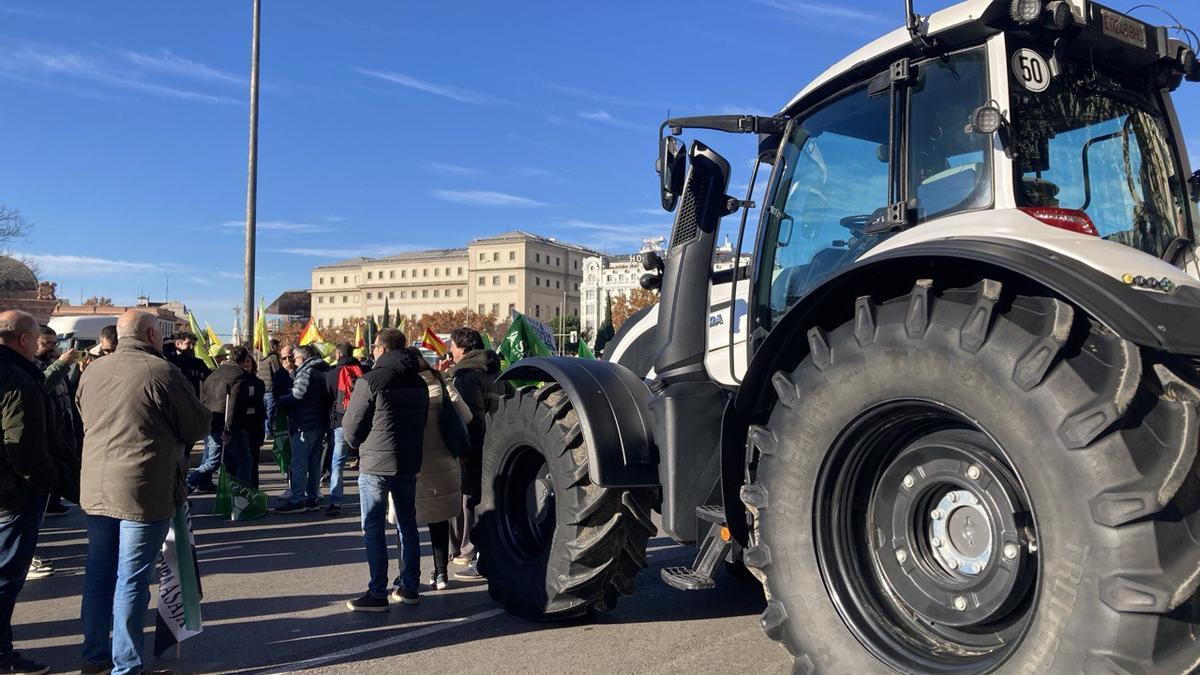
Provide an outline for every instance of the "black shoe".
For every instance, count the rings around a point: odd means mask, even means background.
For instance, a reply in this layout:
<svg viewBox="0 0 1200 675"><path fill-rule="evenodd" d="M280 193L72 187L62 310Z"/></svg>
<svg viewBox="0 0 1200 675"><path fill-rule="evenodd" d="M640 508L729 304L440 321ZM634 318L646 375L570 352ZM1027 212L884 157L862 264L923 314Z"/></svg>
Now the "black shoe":
<svg viewBox="0 0 1200 675"><path fill-rule="evenodd" d="M340 516L341 509L340 505L336 504L332 504L327 508L325 513L327 517L336 517Z"/></svg>
<svg viewBox="0 0 1200 675"><path fill-rule="evenodd" d="M437 590L445 590L448 586L448 578L446 572L434 572L431 576L429 584L432 589Z"/></svg>
<svg viewBox="0 0 1200 675"><path fill-rule="evenodd" d="M390 594L389 599L409 605L417 605L420 601L420 597L418 591L409 591L402 588L397 588Z"/></svg>
<svg viewBox="0 0 1200 675"><path fill-rule="evenodd" d="M288 502L282 506L275 508L275 512L278 513L288 514L301 513L305 511L305 505L301 502Z"/></svg>
<svg viewBox="0 0 1200 675"><path fill-rule="evenodd" d="M346 604L347 608L352 611L371 612L387 612L389 607L389 600L385 597L375 597L368 592L356 599L347 601Z"/></svg>
<svg viewBox="0 0 1200 675"><path fill-rule="evenodd" d="M108 675L113 668L113 664L111 662L103 664L92 663L85 660L81 662L80 671L80 675Z"/></svg>
<svg viewBox="0 0 1200 675"><path fill-rule="evenodd" d="M71 508L59 502L49 503L45 511L45 516L49 517L65 515L70 512Z"/></svg>
<svg viewBox="0 0 1200 675"><path fill-rule="evenodd" d="M19 652L13 651L7 660L0 662L0 673L9 674L42 675L49 672L49 667L27 658L21 656Z"/></svg>
<svg viewBox="0 0 1200 675"><path fill-rule="evenodd" d="M303 506L304 510L310 512L319 510L320 508L318 501L306 501Z"/></svg>

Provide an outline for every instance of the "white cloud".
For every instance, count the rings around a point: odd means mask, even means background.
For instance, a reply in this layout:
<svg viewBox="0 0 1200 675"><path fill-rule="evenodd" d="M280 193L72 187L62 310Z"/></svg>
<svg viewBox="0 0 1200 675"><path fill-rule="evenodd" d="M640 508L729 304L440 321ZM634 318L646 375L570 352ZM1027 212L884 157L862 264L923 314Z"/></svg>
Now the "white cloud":
<svg viewBox="0 0 1200 675"><path fill-rule="evenodd" d="M565 183L566 179L554 171L539 167L524 166L516 169L517 177L541 180L550 183Z"/></svg>
<svg viewBox="0 0 1200 675"><path fill-rule="evenodd" d="M643 102L627 98L602 93L579 87L551 82L544 82L545 86L559 93L607 105L634 106L643 105Z"/></svg>
<svg viewBox="0 0 1200 675"><path fill-rule="evenodd" d="M668 212L660 207L653 207L651 208L641 208L633 209L632 212L646 215L665 216L669 216Z"/></svg>
<svg viewBox="0 0 1200 675"><path fill-rule="evenodd" d="M174 266L169 264L120 260L91 256L27 253L15 253L16 257L29 259L36 265L43 276L52 277L83 277L104 274L159 273L171 271Z"/></svg>
<svg viewBox="0 0 1200 675"><path fill-rule="evenodd" d="M500 102L500 100L482 93L449 85L427 82L406 74L389 71L380 71L361 68L355 68L359 73L405 87L448 98L459 102L477 104L488 102Z"/></svg>
<svg viewBox="0 0 1200 675"><path fill-rule="evenodd" d="M94 92L79 89L76 85L80 82L145 93L166 98L222 104L243 104L237 99L154 82L147 79L147 75L155 72L142 67L122 68L100 57L28 42L8 51L0 50L0 76L62 90L78 96L97 96Z"/></svg>
<svg viewBox="0 0 1200 675"><path fill-rule="evenodd" d="M587 231L593 233L594 237L588 240L585 245L601 250L628 249L638 247L644 238L663 236L669 233L671 226L669 222L642 223L600 223L578 220L568 220L563 225L568 228Z"/></svg>
<svg viewBox="0 0 1200 675"><path fill-rule="evenodd" d="M594 111L582 111L577 114L579 118L590 121L614 127L635 130L644 130L649 128L643 125L623 120L615 117L605 110L596 110Z"/></svg>
<svg viewBox="0 0 1200 675"><path fill-rule="evenodd" d="M431 196L444 201L462 204L486 206L547 207L546 203L520 196L491 191L467 191L445 190L433 190Z"/></svg>
<svg viewBox="0 0 1200 675"><path fill-rule="evenodd" d="M893 23L893 19L879 14L855 9L842 4L818 2L805 2L797 0L753 0L753 1L797 16L808 21L812 21L819 17L852 21L863 21L879 23Z"/></svg>
<svg viewBox="0 0 1200 675"><path fill-rule="evenodd" d="M202 63L178 56L166 49L162 49L156 54L150 54L128 51L120 52L121 56L131 63L147 70L156 71L201 80L215 81L242 86L246 84L246 80L241 77L215 69Z"/></svg>
<svg viewBox="0 0 1200 675"><path fill-rule="evenodd" d="M430 162L429 168L440 173L454 175L468 176L481 175L486 172L478 168L439 162Z"/></svg>
<svg viewBox="0 0 1200 675"><path fill-rule="evenodd" d="M236 272L220 271L216 273L219 278L240 281L244 280L244 272ZM264 278L257 275L255 276L259 279Z"/></svg>
<svg viewBox="0 0 1200 675"><path fill-rule="evenodd" d="M420 250L421 247L406 245L375 245L366 247L329 247L325 248L305 247L271 248L265 250L269 252L308 257L313 257L333 259L348 259L358 257L383 257L409 251Z"/></svg>
<svg viewBox="0 0 1200 675"><path fill-rule="evenodd" d="M296 233L309 233L328 232L330 228L306 223L296 223L288 221L268 220L270 221L256 221L256 230L274 231ZM230 230L244 230L246 221L241 220L230 220L222 223L218 227Z"/></svg>

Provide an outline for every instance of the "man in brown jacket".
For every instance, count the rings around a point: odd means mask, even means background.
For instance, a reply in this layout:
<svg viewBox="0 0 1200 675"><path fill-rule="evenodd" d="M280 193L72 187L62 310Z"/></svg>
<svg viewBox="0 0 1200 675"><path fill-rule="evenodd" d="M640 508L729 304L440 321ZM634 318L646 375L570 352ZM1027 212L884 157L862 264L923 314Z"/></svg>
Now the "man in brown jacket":
<svg viewBox="0 0 1200 675"><path fill-rule="evenodd" d="M80 380L78 399L85 432L80 506L86 515L88 545L82 606L83 634L83 672L135 673L142 671L143 631L155 559L165 539L173 515L186 499L186 449L209 432L211 412L202 404L185 375L161 355L162 337L152 316L132 309L117 320L118 346L113 354L90 365Z"/></svg>

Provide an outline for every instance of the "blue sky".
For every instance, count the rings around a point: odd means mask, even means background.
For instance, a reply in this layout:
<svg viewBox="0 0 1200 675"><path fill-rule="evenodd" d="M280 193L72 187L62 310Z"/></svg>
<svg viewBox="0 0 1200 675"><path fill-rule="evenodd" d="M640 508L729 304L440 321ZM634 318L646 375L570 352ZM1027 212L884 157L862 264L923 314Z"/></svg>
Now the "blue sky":
<svg viewBox="0 0 1200 675"><path fill-rule="evenodd" d="M632 250L643 235L666 232L671 217L657 208L653 138L668 109L673 114L775 111L832 61L901 23L901 0L840 2L781 0L585 3L425 3L264 0L261 68L258 293L270 301L282 290L307 287L311 266L351 256L464 245L471 238L517 228L613 251ZM142 291L161 301L166 289L224 331L240 298L246 165L250 0L193 3L0 0L0 148L0 201L36 223L32 236L11 248L36 260L44 278L59 282L59 296L107 295L124 304ZM1194 157L1200 154L1200 85L1184 86L1177 99ZM710 139L735 165L734 185L746 183L754 146L749 136ZM1200 30L1200 3L1161 0L1187 24ZM917 0L919 12L948 5Z"/></svg>

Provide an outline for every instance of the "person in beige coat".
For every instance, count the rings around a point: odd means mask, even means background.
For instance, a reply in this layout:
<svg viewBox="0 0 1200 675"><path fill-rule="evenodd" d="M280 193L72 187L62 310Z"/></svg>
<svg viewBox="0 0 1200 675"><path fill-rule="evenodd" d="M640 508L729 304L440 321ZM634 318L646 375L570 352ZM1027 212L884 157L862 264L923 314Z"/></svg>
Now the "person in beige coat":
<svg viewBox="0 0 1200 675"><path fill-rule="evenodd" d="M175 512L186 500L185 473L186 449L208 433L213 414L200 401L186 376L162 356L162 337L151 315L130 309L116 322L119 341L115 353L92 363L82 375L77 394L84 430L80 505L85 514L88 543L82 604L83 642L83 672L137 673L143 671L143 635L154 564Z"/></svg>
<svg viewBox="0 0 1200 675"><path fill-rule="evenodd" d="M428 386L429 406L423 441L423 458L416 486L416 517L418 525L426 525L429 530L434 562L434 568L430 581L431 587L440 590L446 588L450 530L450 522L458 513L461 507L461 489L460 462L452 453L442 435L440 417L447 397L465 423L470 421L471 413L451 382L443 380L441 373L431 369L418 350L414 349L420 365L420 374Z"/></svg>

